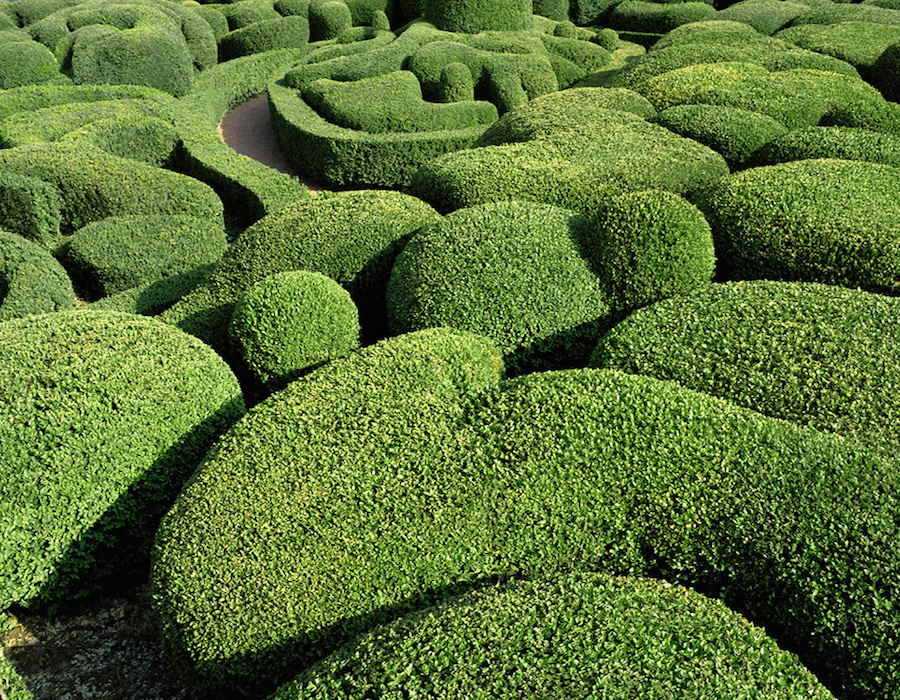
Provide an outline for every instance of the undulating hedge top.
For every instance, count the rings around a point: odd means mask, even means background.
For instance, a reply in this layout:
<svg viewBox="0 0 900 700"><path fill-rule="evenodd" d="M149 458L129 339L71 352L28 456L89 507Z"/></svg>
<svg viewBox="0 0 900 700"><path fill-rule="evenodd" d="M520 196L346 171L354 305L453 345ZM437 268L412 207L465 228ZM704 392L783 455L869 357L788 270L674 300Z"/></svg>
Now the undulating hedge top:
<svg viewBox="0 0 900 700"><path fill-rule="evenodd" d="M900 135L878 133L859 128L832 126L815 126L791 130L774 138L754 153L752 161L756 164L765 165L797 160L826 158L865 161L900 167Z"/></svg>
<svg viewBox="0 0 900 700"><path fill-rule="evenodd" d="M791 25L808 24L831 25L836 23L852 21L877 23L889 25L900 25L900 10L863 3L847 3L828 2L811 5L810 9L793 20Z"/></svg>
<svg viewBox="0 0 900 700"><path fill-rule="evenodd" d="M858 290L810 283L750 281L709 285L633 313L603 337L591 360L592 365L676 381L685 387L715 395L767 415L895 450L900 446L900 408L895 387L900 383L900 300Z"/></svg>
<svg viewBox="0 0 900 700"><path fill-rule="evenodd" d="M833 56L846 61L858 69L861 75L867 79L871 78L874 65L883 52L889 47L900 42L900 23L892 25L869 22L845 21L830 25L800 24L779 31L774 37L806 49Z"/></svg>
<svg viewBox="0 0 900 700"><path fill-rule="evenodd" d="M767 35L773 34L809 9L810 5L789 0L742 0L717 11L716 20L741 22L750 26L760 33Z"/></svg>
<svg viewBox="0 0 900 700"><path fill-rule="evenodd" d="M16 234L0 230L0 322L30 315L48 313L75 308L75 296L70 278L62 267L47 249Z"/></svg>
<svg viewBox="0 0 900 700"><path fill-rule="evenodd" d="M531 0L460 0L456 2L448 2L444 0L423 0L424 18L441 30L460 33L475 33L485 31L520 31L530 29L533 9Z"/></svg>
<svg viewBox="0 0 900 700"><path fill-rule="evenodd" d="M229 327L229 337L239 356L257 379L270 388L278 388L316 366L346 354L359 347L359 314L348 292L335 281L318 272L298 270L278 273L256 282L238 299Z"/></svg>
<svg viewBox="0 0 900 700"><path fill-rule="evenodd" d="M219 349L227 347L227 327L236 301L253 283L278 272L301 270L320 272L335 280L347 289L359 309L364 340L382 337L386 334L385 290L393 261L413 231L440 218L432 207L415 197L392 191L363 190L340 193L321 193L314 198L295 202L265 217L243 232L224 255L204 285L162 314L161 318L194 334Z"/></svg>
<svg viewBox="0 0 900 700"><path fill-rule="evenodd" d="M14 603L29 604L85 591L102 574L141 566L128 556L132 548L147 552L157 520L210 445L244 410L237 380L222 359L196 339L151 319L113 312L79 311L39 315L0 323L0 392L5 397L0 412L0 522L3 528L0 546L0 609Z"/></svg>
<svg viewBox="0 0 900 700"><path fill-rule="evenodd" d="M303 673L272 696L274 700L315 700L389 697L395 693L424 698L585 698L608 699L639 696L646 699L763 697L775 699L834 698L793 656L781 650L765 633L722 605L689 589L649 579L614 577L597 574L572 574L535 580L516 580L476 590L372 630Z"/></svg>
<svg viewBox="0 0 900 700"><path fill-rule="evenodd" d="M21 175L0 167L0 224L7 230L42 245L51 246L58 242L62 207L62 200L55 186L38 178Z"/></svg>
<svg viewBox="0 0 900 700"><path fill-rule="evenodd" d="M375 389L355 377L326 391L313 373L260 405L223 438L163 522L157 541L153 572L157 608L170 651L207 690L251 693L278 681L366 629L465 588L511 574L581 570L656 575L697 586L765 628L842 698L900 698L900 639L896 597L900 581L896 513L900 493L895 460L865 450L859 443L801 428L666 382L599 370L535 373L477 393L459 409L442 409L435 393L405 380L425 363L411 351Z"/></svg>
<svg viewBox="0 0 900 700"><path fill-rule="evenodd" d="M0 89L6 90L23 86L51 82L66 82L64 76L60 73L59 64L55 56L48 48L37 42L30 40L27 34L24 41L0 41Z"/></svg>
<svg viewBox="0 0 900 700"><path fill-rule="evenodd" d="M883 293L896 293L900 284L900 169L875 163L834 159L814 159L753 168L723 178L695 196L695 202L705 214L712 228L719 264L720 279L774 279L808 281L862 288Z"/></svg>
<svg viewBox="0 0 900 700"><path fill-rule="evenodd" d="M238 57L284 48L301 49L308 45L310 34L309 20L303 16L278 17L276 12L276 17L249 25L235 30L222 37L219 42L219 61L226 61ZM239 5L244 3L234 3Z"/></svg>
<svg viewBox="0 0 900 700"><path fill-rule="evenodd" d="M133 85L39 85L24 87L0 93L0 120L4 120L18 113L27 112L70 103L133 99L138 100L151 100L162 103L172 103L172 97L166 93L149 87ZM18 4L24 0L15 0Z"/></svg>

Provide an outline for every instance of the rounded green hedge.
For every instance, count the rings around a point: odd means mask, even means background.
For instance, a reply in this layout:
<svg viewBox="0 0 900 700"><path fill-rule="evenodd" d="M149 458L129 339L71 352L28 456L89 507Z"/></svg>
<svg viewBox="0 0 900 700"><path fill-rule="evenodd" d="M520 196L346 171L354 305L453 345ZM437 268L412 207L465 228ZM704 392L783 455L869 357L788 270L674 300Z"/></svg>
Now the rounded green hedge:
<svg viewBox="0 0 900 700"><path fill-rule="evenodd" d="M409 195L391 191L364 190L339 193L320 193L314 198L295 202L265 217L242 233L222 258L206 283L163 314L161 318L192 333L221 350L227 348L227 327L237 299L255 282L275 273L296 270L319 272L335 280L347 289L359 309L363 339L376 339L386 334L385 290L394 260L412 233L422 226L438 219L439 215L426 203Z"/></svg>
<svg viewBox="0 0 900 700"><path fill-rule="evenodd" d="M642 0L625 0L614 6L604 21L605 25L619 32L634 32L652 34L664 34L681 25L709 19L716 14L711 2L694 1L658 2Z"/></svg>
<svg viewBox="0 0 900 700"><path fill-rule="evenodd" d="M57 60L53 53L40 43L33 41L0 42L0 89L6 90L26 85L43 83L56 79L62 78Z"/></svg>
<svg viewBox="0 0 900 700"><path fill-rule="evenodd" d="M41 179L18 174L0 167L0 220L4 228L34 242L47 247L51 247L58 242L61 220L62 201L56 188L51 184Z"/></svg>
<svg viewBox="0 0 900 700"><path fill-rule="evenodd" d="M529 29L531 24L532 10L532 0L457 0L453 2L446 0L424 0L424 18L442 31L461 33L476 33L484 31L519 31Z"/></svg>
<svg viewBox="0 0 900 700"><path fill-rule="evenodd" d="M261 21L246 27L239 28L224 36L219 43L219 57L222 62L242 56L278 49L305 47L309 41L309 22L305 16L289 16Z"/></svg>
<svg viewBox="0 0 900 700"><path fill-rule="evenodd" d="M589 220L571 211L549 205L529 202L499 202L458 210L416 233L395 261L387 289L387 311L391 332L400 333L440 326L460 328L486 336L498 345L510 374L547 369L583 365L604 326L611 323L612 309L584 252L591 246L593 230Z"/></svg>
<svg viewBox="0 0 900 700"><path fill-rule="evenodd" d="M336 282L320 273L300 270L278 273L253 284L238 300L229 327L229 337L238 354L256 378L270 388L280 387L318 365L349 353L359 345L359 319L356 307L347 291Z"/></svg>
<svg viewBox="0 0 900 700"><path fill-rule="evenodd" d="M900 169L875 163L830 159L798 161L749 169L722 179L696 195L695 203L705 214L712 228L719 264L719 276L723 279L747 279L758 278L808 281L863 288L884 293L896 293L900 284Z"/></svg>
<svg viewBox="0 0 900 700"><path fill-rule="evenodd" d="M832 126L813 126L789 131L773 139L753 155L752 162L757 165L768 165L797 160L826 158L848 160L858 160L900 167L900 135L878 133L859 128Z"/></svg>
<svg viewBox="0 0 900 700"><path fill-rule="evenodd" d="M212 264L196 267L187 272L125 290L98 300L89 305L93 309L115 311L150 316L158 315L199 286L204 282L214 267Z"/></svg>
<svg viewBox="0 0 900 700"><path fill-rule="evenodd" d="M155 167L174 169L180 153L181 139L171 121L143 115L136 114L98 120L69 132L59 140L64 143L87 143L115 156L137 160Z"/></svg>
<svg viewBox="0 0 900 700"><path fill-rule="evenodd" d="M753 697L833 700L833 696L791 655L781 650L765 633L722 605L689 589L649 579L611 577L598 574L571 574L547 579L509 581L500 586L473 591L375 629L313 666L275 694L271 700L318 700L398 695L422 698L619 698L639 696L648 700Z"/></svg>
<svg viewBox="0 0 900 700"><path fill-rule="evenodd" d="M211 444L244 410L237 380L219 356L196 339L149 318L109 312L81 311L34 316L0 323L0 390L5 398L0 411L0 519L5 525L0 545L0 609L15 603L27 605L83 593L103 575L133 576L141 564L128 554L148 551L157 520Z"/></svg>
<svg viewBox="0 0 900 700"><path fill-rule="evenodd" d="M715 395L764 414L895 450L900 444L900 403L895 388L900 382L900 301L863 291L811 283L753 281L709 285L636 311L601 338L590 364L675 381L688 388Z"/></svg>
<svg viewBox="0 0 900 700"><path fill-rule="evenodd" d="M900 490L895 459L863 448L859 443L795 426L667 382L599 370L535 373L474 394L460 406L442 409L434 390L412 390L404 378L424 361L410 352L403 371L350 377L326 391L312 373L257 407L222 440L164 520L158 535L153 571L157 608L170 652L208 692L236 689L247 694L269 687L367 629L469 587L509 575L584 570L659 576L699 588L761 625L841 697L900 698L900 623L896 606L900 561L895 547ZM340 360L325 367L335 377L345 365Z"/></svg>
<svg viewBox="0 0 900 700"><path fill-rule="evenodd" d="M87 295L94 298L106 296L171 276L188 272L196 267L212 263L220 258L227 248L226 234L221 224L214 220L177 216L112 216L90 224L78 230L57 249L56 255Z"/></svg>
<svg viewBox="0 0 900 700"><path fill-rule="evenodd" d="M74 308L75 296L70 278L62 267L46 249L16 234L0 230L0 322L29 315L47 313Z"/></svg>
<svg viewBox="0 0 900 700"><path fill-rule="evenodd" d="M900 101L900 64L900 42L888 47L878 58L873 65L872 74L873 81L887 99L896 102Z"/></svg>
<svg viewBox="0 0 900 700"><path fill-rule="evenodd" d="M717 11L716 20L741 22L752 27L757 31L765 35L771 35L790 23L794 19L809 9L809 5L789 0L742 0Z"/></svg>

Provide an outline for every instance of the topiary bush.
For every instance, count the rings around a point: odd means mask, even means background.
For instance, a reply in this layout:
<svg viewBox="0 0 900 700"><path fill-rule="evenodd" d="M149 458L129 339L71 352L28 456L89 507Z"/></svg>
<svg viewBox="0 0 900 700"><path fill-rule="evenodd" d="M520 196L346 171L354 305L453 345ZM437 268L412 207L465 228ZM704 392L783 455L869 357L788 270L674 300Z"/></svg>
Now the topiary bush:
<svg viewBox="0 0 900 700"><path fill-rule="evenodd" d="M484 31L519 31L529 29L531 24L532 10L532 0L464 0L457 2L448 2L440 0L424 0L424 18L442 31L462 33L476 33Z"/></svg>
<svg viewBox="0 0 900 700"><path fill-rule="evenodd" d="M650 34L664 34L681 25L705 20L715 16L715 11L711 3L695 1L656 2L643 0L626 0L614 5L605 21L605 25L619 32L634 32Z"/></svg>
<svg viewBox="0 0 900 700"><path fill-rule="evenodd" d="M413 391L405 378L425 362L411 353L386 376L369 370L323 386L315 372L257 407L222 440L164 520L157 539L153 569L156 605L170 652L209 693L225 687L249 693L268 688L375 625L497 577L578 570L657 575L698 588L764 627L840 696L897 698L899 644L895 600L900 561L889 544L897 538L896 508L899 497L895 460L864 449L859 443L800 428L666 382L600 370L536 373L478 392L457 408L441 408L434 391ZM347 365L336 362L326 367L333 378ZM292 615L266 615L274 607Z"/></svg>
<svg viewBox="0 0 900 700"><path fill-rule="evenodd" d="M721 604L688 589L648 579L610 577L597 574L571 574L536 580L515 580L464 594L372 630L312 667L274 694L273 700L316 700L396 692L423 698L470 698L484 694L494 698L533 697L626 697L638 691L643 698L736 697L761 694L771 698L817 698L825 700L833 697L795 657L779 649L766 634Z"/></svg>
<svg viewBox="0 0 900 700"><path fill-rule="evenodd" d="M428 204L408 195L390 191L353 191L341 193L321 193L311 200L295 202L262 219L242 233L222 258L206 283L163 314L161 318L192 333L221 350L227 348L227 330L235 302L252 284L275 273L297 270L319 272L335 280L348 290L359 310L363 339L378 339L386 334L385 290L394 260L412 233L422 226L440 217Z"/></svg>
<svg viewBox="0 0 900 700"><path fill-rule="evenodd" d="M334 39L352 27L353 21L352 13L347 3L342 0L325 0L317 2L311 2L308 14L311 40L318 41Z"/></svg>
<svg viewBox="0 0 900 700"><path fill-rule="evenodd" d="M305 16L290 16L266 20L233 31L223 37L219 42L219 54L221 62L242 56L278 49L293 48L301 49L309 43L309 22Z"/></svg>
<svg viewBox="0 0 900 700"><path fill-rule="evenodd" d="M659 113L655 122L684 137L698 141L721 154L730 168L735 170L749 165L757 151L771 141L787 133L788 129L778 121L763 114L742 109L716 105L686 104L669 108Z"/></svg>
<svg viewBox="0 0 900 700"><path fill-rule="evenodd" d="M48 248L58 242L61 219L62 200L54 186L43 180L18 174L0 167L0 223L7 230Z"/></svg>
<svg viewBox="0 0 900 700"><path fill-rule="evenodd" d="M78 230L59 247L56 254L88 298L98 298L175 275L186 273L197 267L213 263L220 258L227 248L225 232L220 222L188 216L112 216L90 224Z"/></svg>
<svg viewBox="0 0 900 700"><path fill-rule="evenodd" d="M742 0L717 11L716 20L741 22L750 26L757 31L765 35L771 35L788 24L798 16L809 10L810 6L806 4L789 0Z"/></svg>
<svg viewBox="0 0 900 700"><path fill-rule="evenodd" d="M167 277L157 281L134 287L100 299L90 304L91 309L113 311L150 316L158 315L204 282L215 265L209 264L194 268L184 273Z"/></svg>
<svg viewBox="0 0 900 700"><path fill-rule="evenodd" d="M33 84L38 84L62 78L56 58L52 52L40 43L28 40L22 41L4 42L0 43L0 89L5 90Z"/></svg>
<svg viewBox="0 0 900 700"><path fill-rule="evenodd" d="M829 158L834 159L865 161L900 167L900 135L882 134L859 128L832 126L818 126L791 130L773 139L753 155L752 162L757 165L768 165L797 160Z"/></svg>
<svg viewBox="0 0 900 700"><path fill-rule="evenodd" d="M135 114L105 119L99 119L68 133L59 140L64 143L84 143L89 144L115 156L137 160L151 166L172 169L177 163L179 151L182 142L172 122L154 117Z"/></svg>
<svg viewBox="0 0 900 700"><path fill-rule="evenodd" d="M591 358L591 365L675 381L688 388L718 396L766 415L893 450L900 445L900 405L893 390L899 332L898 300L862 291L811 283L770 282L761 280L708 285L635 312L605 335Z"/></svg>
<svg viewBox="0 0 900 700"><path fill-rule="evenodd" d="M222 360L198 340L151 319L109 312L85 311L47 314L0 323L0 386L5 397L0 422L0 470L0 511L7 533L0 541L0 609L14 603L30 605L88 591L100 576L117 572L117 576L133 575L140 567L132 552L147 552L157 520L211 444L244 410L236 379Z"/></svg>
<svg viewBox="0 0 900 700"><path fill-rule="evenodd" d="M593 232L589 221L569 210L531 202L501 202L459 210L417 232L395 261L387 289L387 312L392 334L442 326L461 328L490 338L504 355L504 363L511 374L584 364L602 329L611 323L612 308L583 252L589 247Z"/></svg>
<svg viewBox="0 0 900 700"><path fill-rule="evenodd" d="M229 337L238 354L255 378L271 389L281 387L317 365L347 354L359 346L359 314L348 292L336 282L320 273L299 270L278 273L253 284L236 304L229 328Z"/></svg>
<svg viewBox="0 0 900 700"><path fill-rule="evenodd" d="M832 159L798 161L750 169L724 178L696 196L696 204L705 214L712 228L721 279L747 279L758 278L809 281L863 288L884 293L896 293L900 279L900 170L887 165Z"/></svg>
<svg viewBox="0 0 900 700"><path fill-rule="evenodd" d="M46 249L16 234L0 230L0 322L30 315L47 313L75 308L75 297L71 280L60 265Z"/></svg>

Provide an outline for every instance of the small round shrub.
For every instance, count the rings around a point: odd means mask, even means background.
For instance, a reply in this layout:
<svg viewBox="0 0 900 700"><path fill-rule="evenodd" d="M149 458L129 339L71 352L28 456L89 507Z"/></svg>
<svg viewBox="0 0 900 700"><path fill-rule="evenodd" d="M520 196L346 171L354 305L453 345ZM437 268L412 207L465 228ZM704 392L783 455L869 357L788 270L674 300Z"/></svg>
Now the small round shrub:
<svg viewBox="0 0 900 700"><path fill-rule="evenodd" d="M757 278L808 281L863 288L884 293L897 293L900 282L900 169L874 163L829 159L798 161L749 169L722 179L697 195L694 201L705 214L712 228L721 279L750 279Z"/></svg>
<svg viewBox="0 0 900 700"><path fill-rule="evenodd" d="M697 141L720 153L733 171L748 165L756 151L775 138L789 132L786 127L771 117L744 109L715 105L689 104L672 107L659 113L654 121L680 135Z"/></svg>
<svg viewBox="0 0 900 700"><path fill-rule="evenodd" d="M680 196L660 189L628 193L614 198L591 220L597 230L591 238L589 258L612 305L618 309L633 309L673 295L682 293L708 282L713 276L715 268L715 254L709 225L699 210Z"/></svg>
<svg viewBox="0 0 900 700"><path fill-rule="evenodd" d="M5 90L27 85L43 83L61 77L59 65L53 53L40 43L32 41L0 42L0 89Z"/></svg>
<svg viewBox="0 0 900 700"><path fill-rule="evenodd" d="M724 606L689 589L654 580L606 576L599 574L571 574L535 580L514 580L461 595L368 632L310 668L275 694L272 700L324 700L392 694L448 700L478 697L506 698L629 697L636 693L647 699L761 696L769 698L834 700L832 696L793 655L783 651L764 632Z"/></svg>
<svg viewBox="0 0 900 700"><path fill-rule="evenodd" d="M187 272L196 267L217 261L227 249L227 241L223 226L214 220L205 220L187 216L111 216L83 227L67 238L55 254L89 297L97 298Z"/></svg>
<svg viewBox="0 0 900 700"><path fill-rule="evenodd" d="M70 278L49 251L17 234L0 231L0 322L30 315L47 313L74 308L75 296Z"/></svg>
<svg viewBox="0 0 900 700"><path fill-rule="evenodd" d="M441 30L451 32L472 34L484 31L520 31L530 28L532 12L532 0L458 0L454 2L443 0L424 0L424 18Z"/></svg>
<svg viewBox="0 0 900 700"><path fill-rule="evenodd" d="M541 369L583 365L612 310L583 252L592 236L591 222L571 211L544 204L528 202L499 202L458 210L416 233L395 261L387 291L387 313L393 334L441 326L460 328L488 337L498 346L511 375Z"/></svg>
<svg viewBox="0 0 900 700"><path fill-rule="evenodd" d="M896 135L873 132L866 129L834 126L813 126L789 131L773 139L755 153L752 159L753 163L759 165L768 165L797 160L826 158L864 161L900 167L900 134Z"/></svg>
<svg viewBox="0 0 900 700"><path fill-rule="evenodd" d="M437 101L447 103L475 100L475 84L470 69L464 64L460 62L453 62L448 64L442 69L438 90Z"/></svg>
<svg viewBox="0 0 900 700"><path fill-rule="evenodd" d="M359 345L359 320L357 310L348 292L336 282L318 272L290 271L273 275L254 284L236 303L229 329L229 337L238 354L256 378L271 389L282 386L317 365L347 354Z"/></svg>
<svg viewBox="0 0 900 700"><path fill-rule="evenodd" d="M675 381L685 387L723 398L761 413L893 450L900 448L900 401L894 388L900 380L900 300L862 291L811 283L756 281L707 285L633 313L604 336L591 359L591 365Z"/></svg>
<svg viewBox="0 0 900 700"><path fill-rule="evenodd" d="M233 31L223 37L219 43L219 55L222 62L241 56L284 48L302 48L308 44L310 31L308 19L299 15L266 20Z"/></svg>
<svg viewBox="0 0 900 700"><path fill-rule="evenodd" d="M323 2L311 2L309 10L308 20L309 28L309 41L315 41L333 39L352 27L352 15L347 3L342 0L327 0Z"/></svg>
<svg viewBox="0 0 900 700"><path fill-rule="evenodd" d="M122 575L141 566L132 554L148 552L157 520L218 435L244 412L237 380L219 356L196 339L149 318L109 312L81 311L34 316L0 323L0 391L5 398L0 411L0 514L8 532L0 541L0 609L15 603L27 605L89 590L99 577L116 571Z"/></svg>

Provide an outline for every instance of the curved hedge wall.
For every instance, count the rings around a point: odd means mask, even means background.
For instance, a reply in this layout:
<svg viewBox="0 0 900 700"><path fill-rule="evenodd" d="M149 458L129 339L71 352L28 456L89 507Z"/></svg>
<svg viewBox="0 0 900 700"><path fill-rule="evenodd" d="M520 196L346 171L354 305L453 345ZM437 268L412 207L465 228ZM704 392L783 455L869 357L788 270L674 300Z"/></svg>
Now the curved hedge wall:
<svg viewBox="0 0 900 700"><path fill-rule="evenodd" d="M749 169L722 179L694 197L696 204L705 214L712 228L719 264L719 276L723 279L746 279L759 278L809 281L864 288L885 293L896 293L900 279L900 169L880 164L832 159L798 161Z"/></svg>
<svg viewBox="0 0 900 700"><path fill-rule="evenodd" d="M276 693L272 700L318 700L398 693L424 698L616 697L669 698L746 697L834 699L794 657L779 649L764 633L726 607L691 590L648 579L611 577L595 574L572 574L533 581L518 580L468 593L369 632L318 663Z"/></svg>
<svg viewBox="0 0 900 700"><path fill-rule="evenodd" d="M85 591L102 574L126 575L130 567L139 567L129 555L132 550L147 552L157 520L213 441L243 412L243 402L234 375L216 354L192 337L151 319L108 312L84 311L35 316L0 323L0 387L6 399L0 409L0 516L6 532L0 543L0 609L15 603L26 605Z"/></svg>
<svg viewBox="0 0 900 700"><path fill-rule="evenodd" d="M810 5L789 0L742 0L717 11L716 20L741 22L750 26L757 31L765 35L772 35L809 9Z"/></svg>
<svg viewBox="0 0 900 700"><path fill-rule="evenodd" d="M448 2L444 0L423 0L424 16L426 20L436 26L439 30L458 33L476 33L484 31L519 31L529 29L531 25L532 9L532 0L459 0L455 2Z"/></svg>
<svg viewBox="0 0 900 700"><path fill-rule="evenodd" d="M755 281L708 285L635 312L602 337L590 364L675 381L688 388L714 395L770 416L894 449L900 445L900 403L893 389L900 377L894 377L900 367L900 301L862 291L810 283Z"/></svg>
<svg viewBox="0 0 900 700"><path fill-rule="evenodd" d="M299 49L303 48L309 43L309 22L305 16L289 16L270 19L237 29L225 35L219 42L219 59L223 62L234 58L273 50L290 48Z"/></svg>
<svg viewBox="0 0 900 700"><path fill-rule="evenodd" d="M39 84L62 79L57 60L53 53L40 43L30 40L18 41L0 42L0 89L5 90L33 84Z"/></svg>
<svg viewBox="0 0 900 700"><path fill-rule="evenodd" d="M768 165L797 160L826 158L835 159L864 161L900 167L900 134L895 135L879 133L860 128L833 126L815 126L791 130L776 137L753 154L752 163L759 165Z"/></svg>
<svg viewBox="0 0 900 700"><path fill-rule="evenodd" d="M40 179L21 175L0 167L0 219L4 228L36 243L49 247L55 244L59 238L62 204L61 197L53 185Z"/></svg>
<svg viewBox="0 0 900 700"><path fill-rule="evenodd" d="M320 273L299 270L278 273L253 284L238 300L229 327L229 337L232 345L256 378L270 388L278 388L318 365L349 353L359 345L359 315L349 293L336 282Z"/></svg>
<svg viewBox="0 0 900 700"><path fill-rule="evenodd" d="M497 576L578 569L658 576L696 586L761 625L842 697L900 698L900 627L892 601L900 575L895 515L900 497L895 460L865 450L857 443L791 425L666 382L596 369L532 374L477 393L456 411L422 406L423 393L380 379L377 395L355 377L326 393L311 374L257 407L223 439L165 519L158 536L153 571L157 605L170 651L207 690L266 688L368 628ZM406 366L421 367L421 359L410 353Z"/></svg>
<svg viewBox="0 0 900 700"><path fill-rule="evenodd" d="M0 322L29 315L40 314L74 308L75 296L70 278L62 267L46 249L18 235L0 230Z"/></svg>

